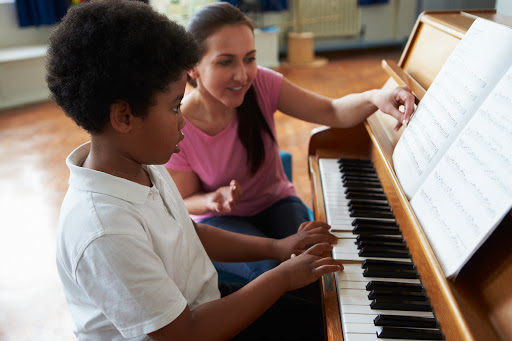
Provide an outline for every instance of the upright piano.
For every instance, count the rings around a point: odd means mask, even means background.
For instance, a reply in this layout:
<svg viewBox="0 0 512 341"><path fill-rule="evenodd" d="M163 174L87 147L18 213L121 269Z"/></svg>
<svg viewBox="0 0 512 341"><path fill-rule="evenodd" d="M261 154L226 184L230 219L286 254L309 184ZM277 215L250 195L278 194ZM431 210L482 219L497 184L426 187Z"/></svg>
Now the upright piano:
<svg viewBox="0 0 512 341"><path fill-rule="evenodd" d="M508 213L495 231L464 267L455 280L447 280L403 191L393 169L392 154L401 132L393 132L395 120L377 111L362 124L349 129L321 128L312 133L309 145L308 163L311 182L315 219L332 224L328 215L336 217L338 211L347 211L345 206L328 198L328 192L337 186L328 182L329 178L340 179L338 172L340 161L349 170L352 162L364 162L356 167L367 167L375 173L378 180L367 180L379 182L402 238L410 255L410 260L395 259L398 268L411 261L418 276L414 283L419 283L431 309L431 317L424 320L435 321L435 329L440 330L441 340L512 340L512 254L511 250L512 230L512 213ZM449 55L477 17L482 17L508 26L512 26L512 18L492 11L444 11L440 12L425 12L420 15L398 63L383 61L383 67L390 76L384 87L406 85L411 88L418 100L422 98ZM368 317L351 314L344 316L343 302L350 302L353 291L351 287L342 285L340 273L324 275L321 280L326 338L331 341L340 340L368 340L380 333L383 338L392 337L396 331L401 338L409 338L408 334L400 335L401 328L386 328L368 324ZM356 258L345 261L350 273L364 266L364 260ZM400 283L382 291L393 296L400 296ZM375 313L369 313L372 320L381 314L388 315L376 306ZM421 333L425 339L435 339L440 335ZM378 303L370 297L362 297L371 305ZM368 333L358 330L366 325L370 328ZM381 322L385 327L388 316L383 316ZM372 244L371 232L365 231L370 237L367 246ZM380 212L383 208L378 206L373 212ZM388 239L393 245L396 235ZM378 278L372 278L376 285L380 282ZM406 315L408 307L404 312L395 314ZM356 239L349 244L359 243ZM369 287L367 294L373 293Z"/></svg>

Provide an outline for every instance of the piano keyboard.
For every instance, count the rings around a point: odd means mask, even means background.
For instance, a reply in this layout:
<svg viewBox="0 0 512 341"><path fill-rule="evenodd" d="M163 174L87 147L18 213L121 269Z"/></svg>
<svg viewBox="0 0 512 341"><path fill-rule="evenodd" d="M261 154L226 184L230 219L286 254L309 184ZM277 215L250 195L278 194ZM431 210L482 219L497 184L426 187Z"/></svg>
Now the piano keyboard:
<svg viewBox="0 0 512 341"><path fill-rule="evenodd" d="M444 339L423 289L398 226L371 161L347 159L319 159L319 167L326 212L327 223L331 225L331 232L339 238L333 249L333 258L344 261L344 271L335 274L337 284L339 303L344 341L393 340L440 340Z"/></svg>

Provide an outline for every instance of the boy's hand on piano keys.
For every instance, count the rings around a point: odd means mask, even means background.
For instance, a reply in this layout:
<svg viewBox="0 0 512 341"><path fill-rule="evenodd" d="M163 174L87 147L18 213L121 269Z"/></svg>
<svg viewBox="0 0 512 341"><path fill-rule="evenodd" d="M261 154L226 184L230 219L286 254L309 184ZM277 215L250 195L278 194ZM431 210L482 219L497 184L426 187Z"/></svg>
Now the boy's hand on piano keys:
<svg viewBox="0 0 512 341"><path fill-rule="evenodd" d="M305 286L319 279L324 274L343 270L343 266L339 261L335 260L331 257L324 257L322 255L332 250L332 246L327 243L320 243L313 246L301 254L299 255L292 254L290 259L282 263L273 270L280 271L284 281L287 285L288 291L294 290Z"/></svg>
<svg viewBox="0 0 512 341"><path fill-rule="evenodd" d="M375 95L374 103L378 108L381 111L392 116L397 119L397 123L393 130L397 131L402 125L407 125L409 122L413 113L416 99L409 88L405 86L401 86L393 89L383 89L378 91L376 97ZM402 112L399 107L404 107Z"/></svg>
<svg viewBox="0 0 512 341"><path fill-rule="evenodd" d="M311 221L309 222L302 223L295 234L283 239L279 239L275 240L275 248L278 260L283 261L289 259L292 254L298 255L306 251L310 247L319 243L336 244L338 238L329 232L330 226L325 223L317 221Z"/></svg>

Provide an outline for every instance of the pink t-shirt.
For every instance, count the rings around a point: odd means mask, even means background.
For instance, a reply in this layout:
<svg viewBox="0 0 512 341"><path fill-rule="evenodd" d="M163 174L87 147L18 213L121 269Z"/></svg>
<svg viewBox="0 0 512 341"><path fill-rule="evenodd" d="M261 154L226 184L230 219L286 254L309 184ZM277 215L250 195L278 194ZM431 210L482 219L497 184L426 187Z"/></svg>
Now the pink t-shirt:
<svg viewBox="0 0 512 341"><path fill-rule="evenodd" d="M279 148L267 134L262 134L265 147L265 160L256 173L252 176L247 161L246 151L238 138L237 131L238 122L236 114L232 121L219 133L213 136L207 135L188 121L183 130L185 138L180 144L181 151L173 155L165 167L180 171L192 171L197 174L205 192L211 192L222 186L227 186L233 178L240 183L243 192L235 212L230 213L231 215L248 216L256 214L269 207L280 199L289 196L297 196L292 184L286 177L279 154ZM282 82L282 74L259 66L257 76L253 83L260 109L275 137L275 124L273 116L277 109L278 99ZM191 215L193 221L199 221L205 218L224 214L216 212L210 212L201 216Z"/></svg>

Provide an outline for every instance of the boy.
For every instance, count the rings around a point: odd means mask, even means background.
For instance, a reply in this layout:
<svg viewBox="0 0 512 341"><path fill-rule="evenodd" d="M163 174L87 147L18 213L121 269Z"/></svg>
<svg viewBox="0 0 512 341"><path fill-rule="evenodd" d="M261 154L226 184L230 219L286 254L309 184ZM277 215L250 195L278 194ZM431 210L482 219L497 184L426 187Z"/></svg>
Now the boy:
<svg viewBox="0 0 512 341"><path fill-rule="evenodd" d="M72 8L50 38L47 67L47 82L55 100L74 121L90 133L91 141L72 152L66 161L70 171L69 189L62 205L57 244L57 266L75 324L78 340L118 340L122 339L187 340L228 339L238 334L238 339L267 338L273 324L288 327L274 317L256 319L272 306L264 316L283 312L299 338L310 337L308 319L318 319L305 304L285 292L305 286L326 273L342 269L333 259L320 257L336 240L328 231L328 225L316 222L303 224L296 235L279 240L240 235L191 221L174 183L163 166L173 154L179 152L179 143L184 137L181 130L186 123L179 109L186 82L186 73L197 61L196 44L185 31L141 2L117 0L97 0ZM217 274L210 259L220 261L254 261L268 258L277 259L284 263L236 291L224 286L222 299L217 282Z"/></svg>

